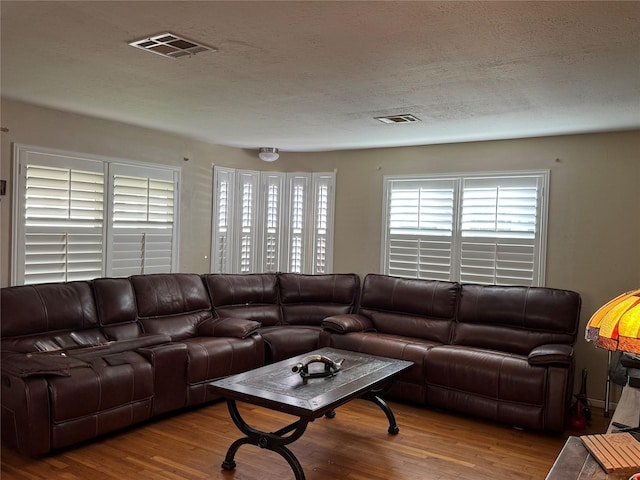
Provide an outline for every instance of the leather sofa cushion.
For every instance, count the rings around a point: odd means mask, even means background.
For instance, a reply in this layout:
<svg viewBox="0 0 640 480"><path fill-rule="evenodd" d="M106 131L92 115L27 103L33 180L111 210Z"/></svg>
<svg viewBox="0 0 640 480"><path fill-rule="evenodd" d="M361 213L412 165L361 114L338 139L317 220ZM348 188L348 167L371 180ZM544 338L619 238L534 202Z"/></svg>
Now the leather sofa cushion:
<svg viewBox="0 0 640 480"><path fill-rule="evenodd" d="M456 304L458 297L458 283L430 280L412 279L375 274L368 274L364 279L361 303L361 307L370 310L377 310L391 312L399 312L405 314L431 318L450 320L454 318L456 310Z"/></svg>
<svg viewBox="0 0 640 480"><path fill-rule="evenodd" d="M369 274L364 279L359 313L370 318L377 332L420 338L442 343L448 342L455 314L458 295L458 284L450 282L401 278L375 274Z"/></svg>
<svg viewBox="0 0 640 480"><path fill-rule="evenodd" d="M304 303L321 303L353 305L356 300L359 287L359 277L355 274L320 274L312 275L293 273L280 273L278 276L281 304Z"/></svg>
<svg viewBox="0 0 640 480"><path fill-rule="evenodd" d="M543 345L535 348L528 354L528 361L530 365L539 365L543 366L556 365L570 366L574 360L573 357L573 346L564 344L558 345Z"/></svg>
<svg viewBox="0 0 640 480"><path fill-rule="evenodd" d="M207 274L203 276L212 298L214 307L229 305L250 304L276 304L278 300L277 283L277 274L261 273L259 274Z"/></svg>
<svg viewBox="0 0 640 480"><path fill-rule="evenodd" d="M371 320L363 315L355 314L346 314L344 315L336 315L325 318L322 322L322 327L330 331L338 333L360 332L369 331L375 331Z"/></svg>
<svg viewBox="0 0 640 480"><path fill-rule="evenodd" d="M106 344L108 340L97 327L84 330L64 331L50 331L32 335L1 338L1 348L3 352L7 351L27 353L39 352L40 350L37 346L40 342L44 342L54 350L62 350L73 347L77 349L78 343L71 336L72 333L77 334L83 338L91 339L91 343L98 344Z"/></svg>
<svg viewBox="0 0 640 480"><path fill-rule="evenodd" d="M66 356L45 354L28 354L2 351L2 373L22 378L34 376L71 376L70 370L73 368L90 367L88 363L78 359Z"/></svg>
<svg viewBox="0 0 640 480"><path fill-rule="evenodd" d="M315 350L319 348L319 338L322 331L321 327L309 325L282 325L278 326L260 328L260 333L265 342L266 352L266 358L268 362L273 362L278 361Z"/></svg>
<svg viewBox="0 0 640 480"><path fill-rule="evenodd" d="M471 396L479 396L501 401L540 406L545 404L547 369L529 365L526 357L502 352L459 346L444 345L432 348L427 354L426 382L430 385L438 385L451 391L464 392Z"/></svg>
<svg viewBox="0 0 640 480"><path fill-rule="evenodd" d="M132 339L121 340L109 342L105 345L75 349L67 351L67 355L88 361L92 361L93 359L135 350L141 348L168 343L171 341L171 337L163 333L158 334L144 334Z"/></svg>
<svg viewBox="0 0 640 480"><path fill-rule="evenodd" d="M145 333L168 334L174 342L197 335L198 324L212 318L211 305L205 287L200 276L195 274L153 274L151 275L138 275L130 277L135 293L139 319Z"/></svg>
<svg viewBox="0 0 640 480"><path fill-rule="evenodd" d="M135 293L139 318L166 316L212 309L204 284L197 274L174 274L161 274L137 275L130 277Z"/></svg>
<svg viewBox="0 0 640 480"><path fill-rule="evenodd" d="M277 275L268 273L262 274L207 274L202 277L211 297L215 314L219 317L237 317L257 321L264 325L276 325L281 323L282 319L281 309L278 303Z"/></svg>
<svg viewBox="0 0 640 480"><path fill-rule="evenodd" d="M70 375L66 377L53 377L49 379L49 386L51 401L52 420L57 423L97 413L144 399L153 397L153 374L151 364L141 356L134 352L122 352L94 359L91 363L92 368L75 368L70 370Z"/></svg>
<svg viewBox="0 0 640 480"><path fill-rule="evenodd" d="M127 278L100 278L93 280L93 286L100 325L104 326L117 324L135 322L137 319L136 300L133 285Z"/></svg>
<svg viewBox="0 0 640 480"><path fill-rule="evenodd" d="M38 334L51 331L82 330L98 326L97 314L91 286L88 282L59 283L19 286L1 288L0 299L3 320L0 324L0 333L3 338L15 336Z"/></svg>
<svg viewBox="0 0 640 480"><path fill-rule="evenodd" d="M534 348L546 344L574 344L578 325L581 302L579 294L570 291L547 288L512 286L487 286L464 284L461 289L461 295L457 318L451 343L526 355Z"/></svg>
<svg viewBox="0 0 640 480"><path fill-rule="evenodd" d="M347 314L353 312L359 297L360 282L358 274L341 274L309 275L293 273L279 273L278 278L280 300L282 307L283 323L289 325L312 325L319 326L324 318L332 315Z"/></svg>
<svg viewBox="0 0 640 480"><path fill-rule="evenodd" d="M284 325L302 325L319 327L325 318L333 315L348 314L352 312L352 308L350 305L328 304L317 303L319 304L304 304L282 305Z"/></svg>
<svg viewBox="0 0 640 480"><path fill-rule="evenodd" d="M235 305L215 307L215 315L220 318L233 318L249 320L258 322L264 326L280 325L282 316L280 305L271 305L247 304L245 305Z"/></svg>
<svg viewBox="0 0 640 480"><path fill-rule="evenodd" d="M188 361L187 382L193 384L209 381L226 376L255 368L264 364L264 351L262 339L253 336L244 339L221 337L198 337L186 339L183 343L187 346ZM190 403L193 404L193 399L189 399Z"/></svg>
<svg viewBox="0 0 640 480"><path fill-rule="evenodd" d="M327 337L323 336L323 346L329 346L335 348L410 361L414 362L414 366L400 375L401 380L420 385L424 384L426 369L431 368L425 361L427 351L441 344L427 340L387 334L364 332L355 332L344 334L334 334L330 336L328 345L324 344Z"/></svg>
<svg viewBox="0 0 640 480"><path fill-rule="evenodd" d="M112 340L126 339L138 336L142 333L142 328L137 319L137 311L135 293L131 281L126 278L101 278L92 280L99 322L106 336Z"/></svg>
<svg viewBox="0 0 640 480"><path fill-rule="evenodd" d="M164 334L170 336L171 341L178 341L198 335L199 324L211 320L213 316L209 310L190 313L163 316L148 318L144 318L140 320L144 331L148 334Z"/></svg>
<svg viewBox="0 0 640 480"><path fill-rule="evenodd" d="M246 338L256 333L261 326L259 322L238 318L222 318L218 319L210 319L198 325L197 335L206 336L231 337L238 338Z"/></svg>

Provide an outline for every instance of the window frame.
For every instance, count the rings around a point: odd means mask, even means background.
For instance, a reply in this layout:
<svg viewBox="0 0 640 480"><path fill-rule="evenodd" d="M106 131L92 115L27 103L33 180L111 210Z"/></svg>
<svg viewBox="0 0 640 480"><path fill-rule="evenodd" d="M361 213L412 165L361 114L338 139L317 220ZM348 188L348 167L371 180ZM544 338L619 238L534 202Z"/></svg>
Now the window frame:
<svg viewBox="0 0 640 480"><path fill-rule="evenodd" d="M335 187L336 171L316 173L298 172L293 173L245 170L214 166L213 183L212 242L210 268L212 272L235 273L245 273L275 271L292 271L292 241L296 241L301 253L296 265L300 273L331 273L333 266L333 231L335 204ZM253 197L257 205L251 209L256 216L251 239L255 248L251 252L250 268L244 270L240 262L239 253L242 247L238 222L242 222L242 196L240 192L242 177L250 178L258 190ZM304 220L299 233L294 233L293 196L296 186L302 188L302 202L298 216ZM323 203L326 229L316 228L318 219L316 208L319 192L323 188L326 194L326 207ZM221 212L221 199L219 190L226 181L225 212ZM316 247L319 243L324 247L322 251L324 271L318 263ZM269 189L270 185L277 187L278 196L274 206ZM271 251L267 252L266 242L269 235L275 236ZM276 217L269 233L267 221L270 215ZM222 236L220 230L221 214L226 222ZM275 268L267 268L272 262Z"/></svg>
<svg viewBox="0 0 640 480"><path fill-rule="evenodd" d="M174 180L173 224L171 254L171 271L179 271L180 207L181 167L134 161L123 159L18 143L13 143L13 192L12 223L11 270L10 279L11 285L25 284L25 236L27 231L25 214L26 202L26 165L36 165L47 166L47 163L29 161L29 154L57 157L61 159L57 167L66 168L87 169L86 165L91 165L102 172L103 178L101 244L102 251L101 272L102 277L110 275L111 269L110 263L111 227L113 210L112 165L119 165L132 171L163 172L172 176ZM91 280L88 278L78 278L78 280ZM71 281L75 279L67 279L63 281ZM42 280L46 282L55 280Z"/></svg>
<svg viewBox="0 0 640 480"><path fill-rule="evenodd" d="M526 178L535 180L537 186L536 213L536 228L534 233L532 286L544 286L546 274L546 258L550 170L528 170L519 171L476 172L452 174L414 175L386 175L383 179L382 231L380 263L380 271L386 274L391 274L390 263L391 247L390 242L393 237L390 231L391 209L391 195L393 191L393 182L414 182L418 184L432 182L452 182L453 187L451 236L449 262L449 272L439 272L444 276L438 277L438 272L434 274L435 279L461 282L462 244L465 238L473 238L463 234L462 227L463 194L465 181L481 181L485 179L491 181ZM415 268L415 278L432 278L423 275L420 265ZM489 283L492 284L507 285L515 283ZM499 235L494 238L508 238ZM408 274L402 276L413 277L414 275ZM500 270L494 266L494 271ZM448 266L444 265L443 270Z"/></svg>
<svg viewBox="0 0 640 480"><path fill-rule="evenodd" d="M175 231L179 230L179 178L176 170L154 166L117 162L113 161L108 166L109 174L107 179L109 196L108 203L106 263L106 276L124 277L133 274L158 273L165 273L167 269L158 264L159 259L164 258L165 266L168 260L171 272L176 271L174 266L177 259L179 250L173 247L180 235ZM134 180L147 180L147 188L145 194L146 204L146 217L150 216L152 209L151 182L171 184L173 187L171 213L172 221L157 223L150 220L135 222L139 224L125 227L126 222L115 222L118 214L115 210L116 202L116 177L128 177ZM142 241L137 247L142 249L142 256L138 259L116 258L118 252L122 252L121 245L126 242L116 242L116 235L123 238L127 236L142 236ZM170 251L168 259L166 255L158 256L158 243L146 239L160 236L160 229L156 225L164 225L164 237L170 236ZM116 266L117 263L126 263L132 260L140 260L142 269L138 272L131 271L124 273L120 273L115 270L127 270ZM170 232L166 234L166 225L170 225Z"/></svg>

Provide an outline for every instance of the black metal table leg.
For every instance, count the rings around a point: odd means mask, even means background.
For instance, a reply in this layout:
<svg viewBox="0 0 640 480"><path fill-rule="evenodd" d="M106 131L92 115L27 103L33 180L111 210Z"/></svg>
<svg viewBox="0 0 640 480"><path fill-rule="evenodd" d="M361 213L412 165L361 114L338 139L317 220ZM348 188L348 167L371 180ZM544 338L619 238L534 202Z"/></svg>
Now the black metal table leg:
<svg viewBox="0 0 640 480"><path fill-rule="evenodd" d="M371 392L361 397L364 399L373 402L381 408L385 414L388 420L389 424L388 433L395 435L399 433L399 428L397 425L394 414L388 404L381 398L373 392Z"/></svg>
<svg viewBox="0 0 640 480"><path fill-rule="evenodd" d="M277 453L285 459L293 470L296 480L305 480L305 476L301 465L293 453L285 446L297 440L305 431L309 421L301 418L297 421L275 432L268 433L260 431L249 426L239 413L235 400L227 399L227 405L233 422L246 437L237 440L229 447L224 461L221 466L223 470L233 470L236 466L234 459L236 453L240 446L247 444L251 444Z"/></svg>

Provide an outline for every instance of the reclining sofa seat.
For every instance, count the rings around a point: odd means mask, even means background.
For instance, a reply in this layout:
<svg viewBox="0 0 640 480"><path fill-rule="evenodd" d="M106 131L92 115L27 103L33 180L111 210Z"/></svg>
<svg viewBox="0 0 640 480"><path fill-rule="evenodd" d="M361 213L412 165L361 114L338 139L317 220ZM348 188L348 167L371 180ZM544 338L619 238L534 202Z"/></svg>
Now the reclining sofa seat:
<svg viewBox="0 0 640 480"><path fill-rule="evenodd" d="M358 352L395 358L414 362L414 366L402 374L393 384L389 394L395 397L425 404L427 391L425 380L427 365L426 360L427 352L434 347L448 343L455 318L459 286L453 282L410 279L369 273L364 279L358 313L350 315L339 315L326 318L322 323L325 329L321 341L322 345Z"/></svg>
<svg viewBox="0 0 640 480"><path fill-rule="evenodd" d="M353 312L357 305L360 289L360 280L357 274L338 274L310 275L291 273L264 273L260 274L207 274L202 276L211 297L215 314L220 318L232 318L253 320L261 323L260 334L265 342L266 363L274 362L317 349L322 328L321 323L324 318L331 315Z"/></svg>
<svg viewBox="0 0 640 480"><path fill-rule="evenodd" d="M134 350L135 345L166 341L168 337L144 338L122 348L116 348L123 345L107 344L108 339L100 329L91 282L71 282L3 288L1 300L2 310L2 439L25 455L36 456L148 419L151 414L153 391L153 372L150 364ZM99 343L103 346L72 349L63 357L60 352L40 353L35 344L43 341L62 345L78 347L78 341L88 344Z"/></svg>
<svg viewBox="0 0 640 480"><path fill-rule="evenodd" d="M575 292L557 289L515 286L489 286L462 284L458 312L450 344L433 349L428 353L426 377L427 404L459 411L524 428L562 432L565 426L573 386L574 364L573 346L576 340L581 304L580 296Z"/></svg>
<svg viewBox="0 0 640 480"><path fill-rule="evenodd" d="M215 399L207 390L207 382L264 365L264 343L257 333L258 323L234 319L233 323L213 318L209 298L200 276L193 274L156 274L121 278L102 278L87 282L57 283L1 288L2 416L2 440L24 455L37 456L144 421L155 415ZM42 353L36 346L45 341L58 350Z"/></svg>
<svg viewBox="0 0 640 480"><path fill-rule="evenodd" d="M184 351L185 365L178 371L186 373L186 405L197 405L216 399L207 387L208 383L215 379L249 370L264 365L264 342L257 332L259 324L245 319L231 323L214 317L209 296L201 277L196 274L173 274L134 275L130 279L135 295L139 321L144 331L148 333L168 335L172 343L178 343ZM175 349L171 355L179 356ZM167 393L172 389L168 386Z"/></svg>
<svg viewBox="0 0 640 480"><path fill-rule="evenodd" d="M562 431L565 426L573 382L574 363L573 348L576 339L581 303L579 293L558 289L511 286L488 286L408 279L371 274L364 278L360 308L357 315L341 315L324 319L323 345L414 361L415 366L401 377L389 393L399 398L536 430Z"/></svg>

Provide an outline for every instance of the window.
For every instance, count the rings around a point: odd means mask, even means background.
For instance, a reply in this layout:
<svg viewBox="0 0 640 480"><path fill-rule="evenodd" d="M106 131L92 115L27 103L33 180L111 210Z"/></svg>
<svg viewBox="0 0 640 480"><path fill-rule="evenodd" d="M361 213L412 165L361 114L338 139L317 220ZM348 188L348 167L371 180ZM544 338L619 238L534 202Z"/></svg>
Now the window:
<svg viewBox="0 0 640 480"><path fill-rule="evenodd" d="M480 175L413 177L384 177L385 194L382 271L391 275L486 284L539 286L544 284L548 171Z"/></svg>
<svg viewBox="0 0 640 480"><path fill-rule="evenodd" d="M12 284L24 284L84 280L105 276L126 276L138 273L169 272L177 269L177 191L180 170L159 166L143 166L90 156L21 145L15 145L14 152L15 191L13 223Z"/></svg>
<svg viewBox="0 0 640 480"><path fill-rule="evenodd" d="M110 223L108 271L109 276L127 276L142 273L163 273L172 271L175 217L174 213L175 195L173 172L141 167L133 167L129 165L111 164L110 177L112 197Z"/></svg>
<svg viewBox="0 0 640 480"><path fill-rule="evenodd" d="M329 273L332 266L334 185L336 173L295 173L261 172L214 167L214 194L212 258L211 268L213 272L240 273L285 271L303 273Z"/></svg>

